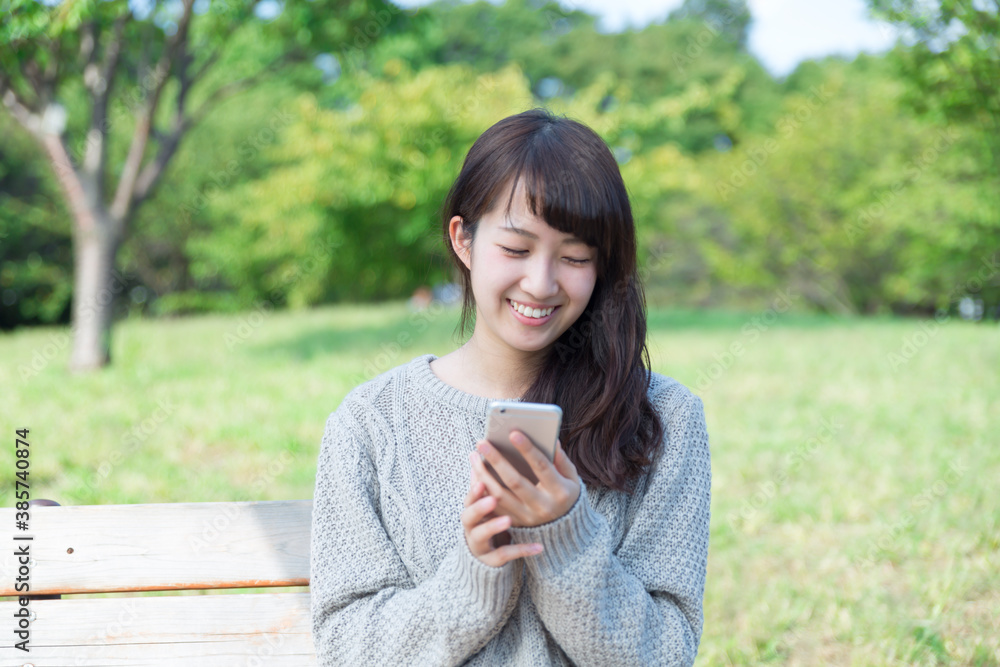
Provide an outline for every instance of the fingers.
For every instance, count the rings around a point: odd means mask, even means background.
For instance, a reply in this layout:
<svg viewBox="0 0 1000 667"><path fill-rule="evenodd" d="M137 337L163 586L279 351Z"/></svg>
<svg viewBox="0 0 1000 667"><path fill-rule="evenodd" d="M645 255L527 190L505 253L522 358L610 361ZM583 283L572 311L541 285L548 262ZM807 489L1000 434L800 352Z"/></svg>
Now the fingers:
<svg viewBox="0 0 1000 667"><path fill-rule="evenodd" d="M529 502L537 499L538 493L534 485L522 476L489 441L482 440L477 443L477 449L484 459L488 461L506 485L506 489L487 471L482 459L474 464L479 479L485 483L491 495L495 495L500 502L501 507L506 507L511 503L507 500L513 495L522 502Z"/></svg>
<svg viewBox="0 0 1000 667"><path fill-rule="evenodd" d="M460 520L464 527L467 534L474 530L485 520L489 518L488 515L496 507L496 499L491 496L487 496L476 500L465 508L460 515Z"/></svg>
<svg viewBox="0 0 1000 667"><path fill-rule="evenodd" d="M477 478L482 474L482 470L478 474L475 470L470 474L471 484L465 500L465 507L460 516L469 550L479 560L490 567L500 567L515 559L536 555L542 551L542 545L536 543L528 544L512 544L500 537L511 526L512 518L506 515L497 516L494 512L499 502L494 495L485 495L487 491L486 485ZM480 457L472 452L469 459L475 458L480 468L484 469ZM496 484L491 475L487 474L492 483Z"/></svg>
<svg viewBox="0 0 1000 667"><path fill-rule="evenodd" d="M511 524L511 518L507 516L494 516L491 511L496 505L496 499L491 496L487 496L478 500L464 510L460 517L464 529L466 541L472 554L480 559L494 550L496 536L507 530Z"/></svg>
<svg viewBox="0 0 1000 667"><path fill-rule="evenodd" d="M561 446L561 441L557 441L557 447L554 462L556 470L563 476L576 482L580 481L577 468L565 453Z"/></svg>
<svg viewBox="0 0 1000 667"><path fill-rule="evenodd" d="M483 522L471 529L469 536L470 541L480 548L481 553L485 553L493 549L490 541L493 537L507 530L510 526L510 516L499 516Z"/></svg>
<svg viewBox="0 0 1000 667"><path fill-rule="evenodd" d="M469 507L478 500L488 497L486 487L482 483L477 481L470 488L470 490L466 497L465 503L465 507ZM496 516L492 510L481 516L480 520L487 520ZM497 503L493 503L494 509Z"/></svg>
<svg viewBox="0 0 1000 667"><path fill-rule="evenodd" d="M485 486L480 482L476 481L470 485L470 488L464 500L464 506L468 507L482 496L485 491Z"/></svg>
<svg viewBox="0 0 1000 667"><path fill-rule="evenodd" d="M474 469L470 466L470 487L464 501L464 506L468 507L480 497L482 496L485 491L485 487L482 483L478 481ZM470 454L470 465L473 461L473 457L478 458L474 452Z"/></svg>
<svg viewBox="0 0 1000 667"><path fill-rule="evenodd" d="M529 464L539 481L543 483L549 483L557 481L553 477L554 468L553 464L541 450L537 448L527 436L522 431L516 430L512 430L510 434L510 441L521 454Z"/></svg>
<svg viewBox="0 0 1000 667"><path fill-rule="evenodd" d="M485 485L488 493L495 496L499 499L500 495L504 492L503 487L498 483L493 475L486 468L484 463L485 455L483 455L483 450L479 450L479 446L487 441L480 441L477 445L477 452L470 453L470 461L472 462L473 470L479 482ZM492 467L496 470L496 464Z"/></svg>

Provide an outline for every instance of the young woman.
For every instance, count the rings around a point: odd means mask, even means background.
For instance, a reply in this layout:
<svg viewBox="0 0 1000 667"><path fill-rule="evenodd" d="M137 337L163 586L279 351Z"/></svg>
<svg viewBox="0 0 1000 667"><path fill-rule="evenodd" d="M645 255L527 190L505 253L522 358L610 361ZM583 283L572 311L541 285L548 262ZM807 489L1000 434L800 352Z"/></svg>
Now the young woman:
<svg viewBox="0 0 1000 667"><path fill-rule="evenodd" d="M585 125L535 109L499 121L474 143L445 203L444 239L462 276L464 296L461 330L465 334L474 315L473 333L464 345L444 357L424 354L353 389L327 421L319 456L313 511L311 595L314 643L321 665L486 665L509 666L586 665L690 665L700 642L709 527L710 469L708 442L701 401L679 382L649 370L643 290L636 272L636 236L626 189L608 146ZM530 461L539 483L529 483L483 437L489 402L499 399L558 404L565 414L554 463L514 432L515 445ZM483 467L485 458L505 482L506 489Z"/></svg>

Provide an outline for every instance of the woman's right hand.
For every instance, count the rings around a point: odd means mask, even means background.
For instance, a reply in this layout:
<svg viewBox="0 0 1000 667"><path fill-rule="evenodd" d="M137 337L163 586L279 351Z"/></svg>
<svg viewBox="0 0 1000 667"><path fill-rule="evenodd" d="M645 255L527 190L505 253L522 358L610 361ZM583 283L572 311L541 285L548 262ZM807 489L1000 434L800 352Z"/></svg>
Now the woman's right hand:
<svg viewBox="0 0 1000 667"><path fill-rule="evenodd" d="M470 488L464 502L465 507L460 516L468 546L472 554L483 563L492 567L500 567L512 560L538 554L542 549L542 545L536 543L516 544L508 544L508 540L502 540L497 537L509 528L511 520L509 516L497 516L491 515L497 504L497 499L486 494L485 484L477 479L475 472L471 471ZM470 464L473 456L480 456L474 451L470 456Z"/></svg>

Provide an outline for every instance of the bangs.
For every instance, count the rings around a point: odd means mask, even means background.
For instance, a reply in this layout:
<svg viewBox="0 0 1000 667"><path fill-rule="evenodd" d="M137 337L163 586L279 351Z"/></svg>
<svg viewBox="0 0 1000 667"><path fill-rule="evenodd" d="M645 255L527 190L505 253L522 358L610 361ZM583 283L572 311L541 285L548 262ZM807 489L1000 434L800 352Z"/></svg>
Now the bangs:
<svg viewBox="0 0 1000 667"><path fill-rule="evenodd" d="M505 213L509 218L518 184L522 181L528 210L558 231L575 236L590 246L606 251L620 244L621 238L615 238L623 226L632 224L630 205L616 162L607 146L595 135L598 145L587 146L581 152L580 140L588 138L577 135L561 136L551 125L522 144L522 155L511 175L505 179L507 196ZM584 161L581 154L592 153L596 150L605 153L600 160Z"/></svg>

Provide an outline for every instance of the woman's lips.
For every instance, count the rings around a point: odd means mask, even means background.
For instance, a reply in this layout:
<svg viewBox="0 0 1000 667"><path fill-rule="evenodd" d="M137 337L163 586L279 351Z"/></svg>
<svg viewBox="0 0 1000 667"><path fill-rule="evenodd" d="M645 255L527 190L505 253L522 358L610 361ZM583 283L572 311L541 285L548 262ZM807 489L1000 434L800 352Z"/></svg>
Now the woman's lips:
<svg viewBox="0 0 1000 667"><path fill-rule="evenodd" d="M513 305L510 299L508 299L508 305L515 318L520 322L528 326L540 326L546 323L555 315L559 308L559 306L555 306L550 314L544 317L536 318L527 317L516 310Z"/></svg>

